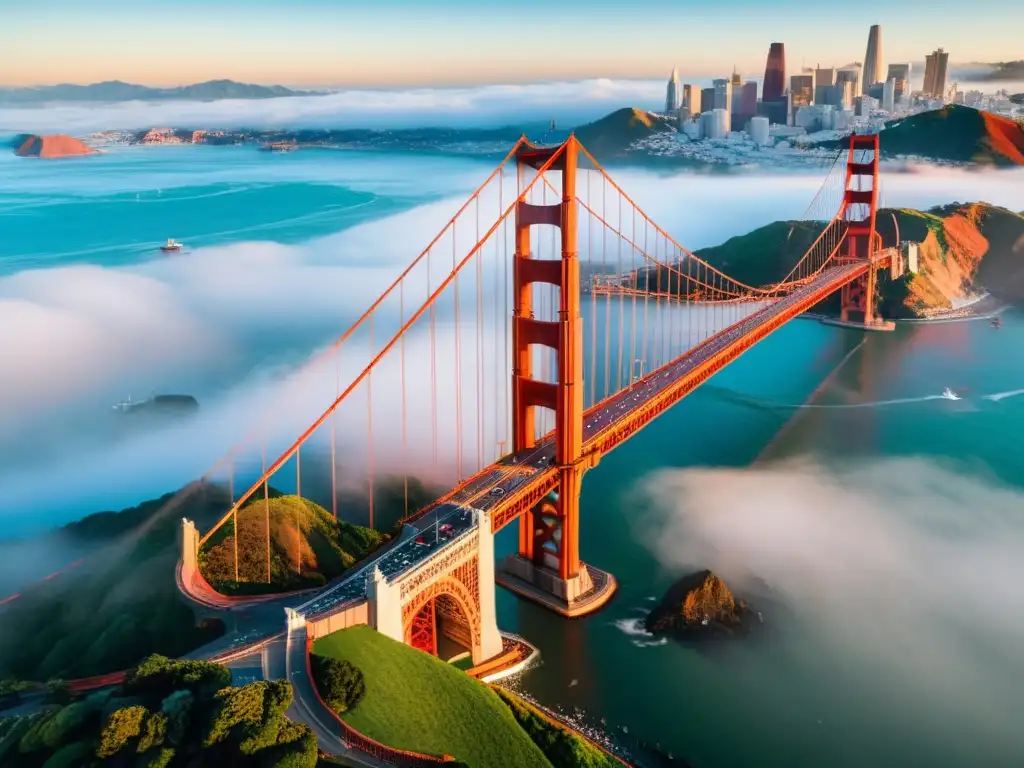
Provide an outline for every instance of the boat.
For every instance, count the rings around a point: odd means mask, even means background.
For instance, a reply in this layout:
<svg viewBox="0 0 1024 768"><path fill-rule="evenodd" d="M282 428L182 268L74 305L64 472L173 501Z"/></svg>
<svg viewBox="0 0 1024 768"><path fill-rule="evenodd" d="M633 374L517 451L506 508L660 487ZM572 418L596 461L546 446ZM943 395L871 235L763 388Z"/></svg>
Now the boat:
<svg viewBox="0 0 1024 768"><path fill-rule="evenodd" d="M160 247L161 252L179 252L183 249L183 245L172 238L167 240L166 244Z"/></svg>
<svg viewBox="0 0 1024 768"><path fill-rule="evenodd" d="M1002 322L1000 317L996 316L991 319L990 323L991 327L998 329L1002 327Z"/></svg>
<svg viewBox="0 0 1024 768"><path fill-rule="evenodd" d="M188 395L172 395L154 395L147 400L139 401L133 401L130 396L125 400L112 406L114 411L126 414L134 414L151 412L158 413L189 413L198 409L199 405L195 397Z"/></svg>
<svg viewBox="0 0 1024 768"><path fill-rule="evenodd" d="M942 397L945 399L952 400L956 401L962 398L952 390L947 387L943 389Z"/></svg>

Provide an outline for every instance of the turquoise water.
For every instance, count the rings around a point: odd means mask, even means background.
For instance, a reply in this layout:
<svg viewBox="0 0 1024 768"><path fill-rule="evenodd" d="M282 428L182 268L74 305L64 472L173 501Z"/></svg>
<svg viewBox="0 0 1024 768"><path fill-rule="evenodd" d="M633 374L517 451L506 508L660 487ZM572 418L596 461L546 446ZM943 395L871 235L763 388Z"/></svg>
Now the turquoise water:
<svg viewBox="0 0 1024 768"><path fill-rule="evenodd" d="M930 648L925 628L953 639L966 631L941 609L931 625L907 607L907 632L891 636L892 614L875 626L860 613L866 595L876 594L885 541L928 564L927 579L948 588L941 571L957 566L929 540L918 549L904 549L908 530L952 526L947 518L928 520L926 511L963 492L963 515L981 516L969 503L998 480L1018 489L1024 485L1020 438L1024 420L1024 358L1024 319L1010 311L998 332L984 323L912 326L870 337L804 320L787 325L603 461L583 484L582 557L617 575L621 591L607 610L584 620L568 622L498 590L499 622L539 645L544 662L518 682L538 699L603 727L628 745L636 738L702 766L1019 765L1024 751L998 717L1020 704L1016 674L1020 663L1004 658L1004 645L1024 639L1020 627L1003 623L987 642L962 643L953 655ZM423 245L490 169L476 160L325 151L273 155L243 148L121 148L102 157L49 164L0 156L0 312L12 312L26 302L67 309L89 304L70 328L96 323L94 335L73 336L50 315L26 326L0 344L22 369L53 372L35 380L41 396L32 400L8 372L0 392L25 404L0 421L6 428L26 414L43 421L64 379L72 376L76 396L63 399L60 438L64 457L83 450L67 436L78 410L104 408L116 391L186 384L205 400L229 397L248 377L292 365L337 333ZM721 555L676 538L663 506L678 501L726 515L741 502L752 508L736 530L700 530L721 546L734 538L750 548L744 561L765 566L761 576L795 599L773 617L778 627L768 637L710 651L657 642L637 631L635 621L683 570L711 565ZM29 478L7 474L8 497L18 478L28 494L2 513L9 529L34 530L97 508L121 506L164 491L202 458L169 446L163 469L80 490L58 511L45 504L54 476L36 466ZM770 444L770 462L810 456L825 466L815 478L869 465L851 484L815 496L806 483L787 484L777 462L744 494L745 471ZM859 503L872 527L859 528L844 517L858 577L841 580L808 550L845 564L843 549L806 539L801 529ZM733 211L765 194L754 179L682 179L691 194L734 201ZM886 575L896 596L932 608L910 561ZM973 571L1012 581L1019 572L987 571L1002 555L982 534L996 525L987 519L972 549ZM878 479L896 476L909 500L856 495ZM746 221L735 216L692 229L696 239L745 231ZM921 480L902 460L942 466L947 485ZM778 195L771 204L795 217L807 203L799 183L789 197ZM194 251L177 261L153 250L170 236ZM679 497L651 503L652 472L681 471L656 481ZM916 663L933 660L933 675L957 681L937 694ZM997 539L1024 545L1017 522L1007 519ZM182 339L211 346L164 362ZM998 614L981 600L970 609L982 625ZM514 547L514 525L499 536L499 556ZM123 315L108 311L124 298L144 307ZM946 385L964 392L959 403L935 398ZM799 577L777 568L786 545ZM1018 597L1004 596L1001 613L1013 616ZM368 270L356 286L342 267ZM945 201L943 185L933 181L932 202ZM144 327L142 338L121 332L125 325ZM97 339L117 342L109 356ZM95 356L72 366L82 349ZM123 282L127 274L155 282Z"/></svg>

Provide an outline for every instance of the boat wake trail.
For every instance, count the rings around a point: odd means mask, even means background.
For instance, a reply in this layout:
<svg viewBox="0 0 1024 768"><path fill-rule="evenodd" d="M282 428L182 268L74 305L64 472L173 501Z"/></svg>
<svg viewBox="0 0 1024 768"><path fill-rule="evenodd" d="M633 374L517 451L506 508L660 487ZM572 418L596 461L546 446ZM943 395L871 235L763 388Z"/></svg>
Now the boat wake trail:
<svg viewBox="0 0 1024 768"><path fill-rule="evenodd" d="M983 396L983 399L997 402L1009 398L1024 395L1024 389L1018 389L1005 392L997 393Z"/></svg>
<svg viewBox="0 0 1024 768"><path fill-rule="evenodd" d="M844 409L871 408L892 405L916 403L938 400L947 400L952 398L942 395L931 395L927 396L910 398L903 398L852 404L805 404L791 407L802 409L806 408L825 409Z"/></svg>

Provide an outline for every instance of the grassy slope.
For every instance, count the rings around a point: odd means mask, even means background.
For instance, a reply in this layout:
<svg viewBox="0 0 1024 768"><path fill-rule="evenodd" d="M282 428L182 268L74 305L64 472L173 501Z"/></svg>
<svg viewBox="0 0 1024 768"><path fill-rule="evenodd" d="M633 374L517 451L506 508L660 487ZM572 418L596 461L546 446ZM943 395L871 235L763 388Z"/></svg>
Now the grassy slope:
<svg viewBox="0 0 1024 768"><path fill-rule="evenodd" d="M263 498L255 498L238 512L239 576L246 584L234 585L234 531L229 521L201 553L200 562L204 576L221 590L249 592L278 591L319 585L341 574L351 565L373 551L384 542L385 536L375 530L335 520L329 512L315 503L297 496L276 494L264 504ZM266 518L269 509L271 537L271 584L264 583L266 571ZM301 568L297 568L301 554Z"/></svg>
<svg viewBox="0 0 1024 768"><path fill-rule="evenodd" d="M574 132L578 140L600 161L610 158L623 155L631 144L652 134L671 130L671 126L664 120L646 111L635 108L622 108L596 121L577 128Z"/></svg>
<svg viewBox="0 0 1024 768"><path fill-rule="evenodd" d="M207 526L224 507L227 495L220 489L209 487L195 491L183 505L171 510L164 509L171 495L123 511L98 513L66 527L63 534L74 540L91 542L104 548L71 574L25 588L22 597L4 607L0 620L0 676L37 680L81 677L121 670L153 652L174 656L187 652L217 636L217 628L198 629L194 614L178 597L174 581L177 533L182 514Z"/></svg>
<svg viewBox="0 0 1024 768"><path fill-rule="evenodd" d="M503 767L541 768L552 765L518 724L512 713L491 689L448 664L383 636L366 626L358 626L318 639L313 647L316 653L350 661L363 671L366 684L366 697L355 709L344 715L346 721L366 735L393 747L435 755L449 754L473 768Z"/></svg>
<svg viewBox="0 0 1024 768"><path fill-rule="evenodd" d="M894 154L923 156L953 161L1002 166L1024 165L1024 129L1011 120L960 105L949 105L941 109L927 112L903 120L893 121L880 135L881 148L885 152Z"/></svg>
<svg viewBox="0 0 1024 768"><path fill-rule="evenodd" d="M509 691L498 689L498 695L510 709L519 724L523 728L556 768L619 768L620 763L571 731L553 722L532 705Z"/></svg>

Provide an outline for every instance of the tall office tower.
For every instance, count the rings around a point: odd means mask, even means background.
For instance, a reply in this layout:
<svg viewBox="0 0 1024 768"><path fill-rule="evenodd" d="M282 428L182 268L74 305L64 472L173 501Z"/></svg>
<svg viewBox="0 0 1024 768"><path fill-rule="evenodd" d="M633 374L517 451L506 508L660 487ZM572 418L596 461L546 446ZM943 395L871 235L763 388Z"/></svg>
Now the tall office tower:
<svg viewBox="0 0 1024 768"><path fill-rule="evenodd" d="M743 130L750 119L756 116L758 107L757 90L757 83L753 81L749 81L734 89L732 105L732 130Z"/></svg>
<svg viewBox="0 0 1024 768"><path fill-rule="evenodd" d="M881 29L879 25L873 25L870 29L863 70L862 93L867 94L870 86L882 81L883 68L882 63L882 50Z"/></svg>
<svg viewBox="0 0 1024 768"><path fill-rule="evenodd" d="M679 113L679 119L681 123L695 118L699 116L702 110L701 89L691 84L685 84L682 86Z"/></svg>
<svg viewBox="0 0 1024 768"><path fill-rule="evenodd" d="M783 43L776 42L771 44L767 59L763 87L762 98L764 102L782 101L785 88L785 51Z"/></svg>
<svg viewBox="0 0 1024 768"><path fill-rule="evenodd" d="M709 108L716 109L722 109L731 114L732 108L733 89L731 80L723 79L715 79L713 83L714 94L713 103Z"/></svg>
<svg viewBox="0 0 1024 768"><path fill-rule="evenodd" d="M944 98L945 86L948 58L949 54L941 48L926 56L926 61L923 93L935 98Z"/></svg>
<svg viewBox="0 0 1024 768"><path fill-rule="evenodd" d="M681 93L678 72L676 67L674 66L670 79L668 80L666 92L665 115L672 115L676 114L680 106L680 101Z"/></svg>
<svg viewBox="0 0 1024 768"><path fill-rule="evenodd" d="M701 91L701 113L714 109L714 104L715 88L703 88Z"/></svg>
<svg viewBox="0 0 1024 768"><path fill-rule="evenodd" d="M886 112L893 112L895 108L895 95L896 79L888 79L883 86L882 107Z"/></svg>
<svg viewBox="0 0 1024 768"><path fill-rule="evenodd" d="M701 113L703 107L702 102L702 91L699 87L689 84L683 86L682 95L682 99L685 105L688 106L691 116L697 115Z"/></svg>
<svg viewBox="0 0 1024 768"><path fill-rule="evenodd" d="M895 94L894 98L897 100L910 95L910 88L909 84L911 71L911 64L890 64L888 68L887 81L891 79L896 81L895 86Z"/></svg>
<svg viewBox="0 0 1024 768"><path fill-rule="evenodd" d="M731 78L731 83L734 88L740 87L743 83L742 77L737 71L734 64L734 69Z"/></svg>
<svg viewBox="0 0 1024 768"><path fill-rule="evenodd" d="M853 103L853 99L857 96L861 94L860 87L861 72L859 68L855 67L845 67L838 70L836 74L836 85L843 89L844 99L843 98L844 107L849 108ZM846 95L848 89L850 95Z"/></svg>
<svg viewBox="0 0 1024 768"><path fill-rule="evenodd" d="M790 124L797 111L802 107L806 106L810 106L813 102L815 87L813 71L812 73L791 76L790 81L790 107L789 112Z"/></svg>

